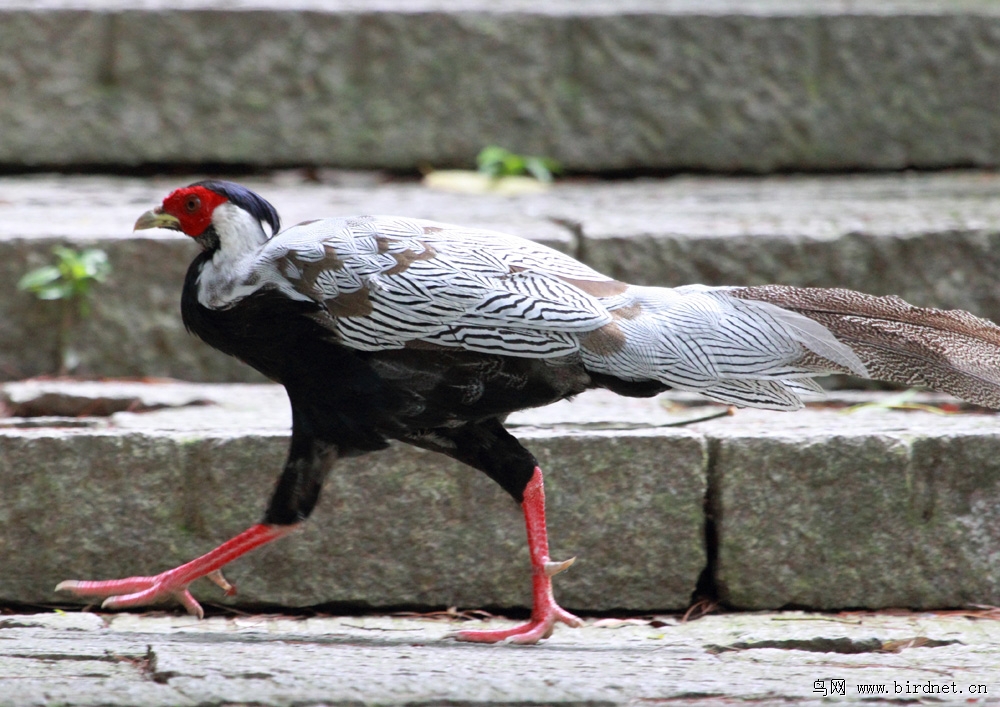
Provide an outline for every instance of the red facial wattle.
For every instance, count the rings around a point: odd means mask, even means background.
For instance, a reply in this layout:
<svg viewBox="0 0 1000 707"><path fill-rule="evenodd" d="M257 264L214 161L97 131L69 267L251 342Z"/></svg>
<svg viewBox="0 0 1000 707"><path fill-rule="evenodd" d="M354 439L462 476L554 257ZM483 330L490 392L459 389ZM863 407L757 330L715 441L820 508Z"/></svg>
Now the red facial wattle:
<svg viewBox="0 0 1000 707"><path fill-rule="evenodd" d="M213 211L221 204L227 201L226 197L202 186L191 186L175 190L164 199L162 206L162 211L177 218L180 224L180 230L188 236L195 237L201 236L211 224Z"/></svg>

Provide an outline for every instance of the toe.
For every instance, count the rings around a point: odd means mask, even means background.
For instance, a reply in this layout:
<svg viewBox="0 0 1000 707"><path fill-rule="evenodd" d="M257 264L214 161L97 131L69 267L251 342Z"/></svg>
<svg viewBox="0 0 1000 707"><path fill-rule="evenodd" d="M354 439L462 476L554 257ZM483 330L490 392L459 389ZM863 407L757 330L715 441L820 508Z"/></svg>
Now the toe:
<svg viewBox="0 0 1000 707"><path fill-rule="evenodd" d="M154 584L155 578L149 577L132 577L123 579L100 581L85 581L69 580L61 582L55 587L55 591L67 592L79 597L89 597L100 598L132 593L148 589Z"/></svg>
<svg viewBox="0 0 1000 707"><path fill-rule="evenodd" d="M200 605L187 589L182 590L184 591L176 592L174 595L177 600L184 606L188 613L195 616L200 620L204 618L204 611Z"/></svg>

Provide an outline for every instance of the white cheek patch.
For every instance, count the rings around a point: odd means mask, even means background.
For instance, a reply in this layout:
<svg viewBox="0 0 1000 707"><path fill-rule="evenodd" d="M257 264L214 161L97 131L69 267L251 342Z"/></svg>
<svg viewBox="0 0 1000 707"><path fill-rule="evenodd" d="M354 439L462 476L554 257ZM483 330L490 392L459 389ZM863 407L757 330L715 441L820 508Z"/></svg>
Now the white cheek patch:
<svg viewBox="0 0 1000 707"><path fill-rule="evenodd" d="M222 309L268 285L276 286L294 299L308 299L290 289L287 282L270 263L261 263L259 257L261 248L269 239L259 221L246 211L228 202L217 207L213 213L212 223L219 237L219 248L205 265L198 282L198 300L203 306L214 309Z"/></svg>

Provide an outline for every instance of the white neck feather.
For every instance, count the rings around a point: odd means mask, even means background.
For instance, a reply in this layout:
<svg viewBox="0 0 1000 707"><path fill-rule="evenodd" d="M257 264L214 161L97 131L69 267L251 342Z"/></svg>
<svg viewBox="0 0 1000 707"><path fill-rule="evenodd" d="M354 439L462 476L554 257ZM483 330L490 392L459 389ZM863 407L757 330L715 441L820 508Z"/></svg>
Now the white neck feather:
<svg viewBox="0 0 1000 707"><path fill-rule="evenodd" d="M220 257L224 259L240 258L251 252L255 251L267 241L268 237L259 221L246 211L226 201L213 211L212 223L220 239L220 247L213 258L217 263Z"/></svg>
<svg viewBox="0 0 1000 707"><path fill-rule="evenodd" d="M256 290L260 285L253 276L255 260L260 248L267 242L268 237L260 223L245 210L227 202L218 206L213 212L212 223L219 238L219 246L211 260L206 263L199 278L198 299L205 306L215 308L224 307Z"/></svg>

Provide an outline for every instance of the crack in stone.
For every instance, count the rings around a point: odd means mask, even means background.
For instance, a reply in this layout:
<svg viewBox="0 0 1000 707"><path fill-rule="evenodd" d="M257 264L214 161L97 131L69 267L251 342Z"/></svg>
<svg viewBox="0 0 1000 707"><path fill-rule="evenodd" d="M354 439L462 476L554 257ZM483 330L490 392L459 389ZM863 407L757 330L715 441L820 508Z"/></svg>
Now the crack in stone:
<svg viewBox="0 0 1000 707"><path fill-rule="evenodd" d="M43 626L37 623L26 623L15 620L6 619L4 620L0 620L0 630L4 629L19 628L35 628Z"/></svg>
<svg viewBox="0 0 1000 707"><path fill-rule="evenodd" d="M148 655L141 657L122 655L109 652L101 655L58 653L7 653L7 657L46 661L76 661L85 662L94 661L99 662L120 663L127 662L142 667L148 660Z"/></svg>
<svg viewBox="0 0 1000 707"><path fill-rule="evenodd" d="M158 657L153 649L152 645L147 645L147 651L143 659L143 664L139 668L143 675L154 682L160 684L167 684L169 680L179 675L178 671L162 671L158 670Z"/></svg>
<svg viewBox="0 0 1000 707"><path fill-rule="evenodd" d="M907 648L915 648L919 647L932 648L962 643L957 640L938 640L920 636L911 638L885 641L875 638L857 640L844 637L838 638L817 637L810 639L767 640L752 642L739 642L723 646L712 644L706 646L706 652L713 654L765 648L813 652L847 654L878 653L898 653Z"/></svg>
<svg viewBox="0 0 1000 707"><path fill-rule="evenodd" d="M707 601L715 603L719 601L720 593L717 574L719 549L718 525L721 518L721 508L719 504L721 473L718 468L719 440L708 438L706 442L706 460L705 464L706 488L703 504L704 528L704 539L706 554L706 563L698 579L691 598L692 605Z"/></svg>
<svg viewBox="0 0 1000 707"><path fill-rule="evenodd" d="M108 417L119 412L148 412L192 406L200 406L215 405L214 401L206 399L196 399L177 404L171 403L147 403L138 396L85 396L62 392L44 392L24 401L6 401L5 407L10 417L23 418L50 417Z"/></svg>

